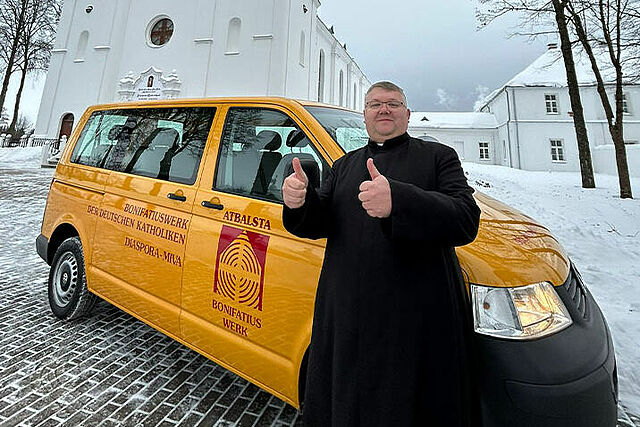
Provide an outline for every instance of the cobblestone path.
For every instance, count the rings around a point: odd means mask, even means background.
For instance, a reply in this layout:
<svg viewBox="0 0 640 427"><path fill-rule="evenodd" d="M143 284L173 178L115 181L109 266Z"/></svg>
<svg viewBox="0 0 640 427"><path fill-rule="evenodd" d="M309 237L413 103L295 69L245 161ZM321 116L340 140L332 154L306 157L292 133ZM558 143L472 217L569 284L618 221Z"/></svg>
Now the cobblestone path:
<svg viewBox="0 0 640 427"><path fill-rule="evenodd" d="M296 409L153 329L129 315L103 301L96 305L90 318L69 323L57 320L49 311L46 289L48 267L35 252L35 238L39 233L48 188L53 172L45 168L20 171L2 169L0 175L0 324L0 426L28 425L33 426L121 426L289 426L301 424Z"/></svg>

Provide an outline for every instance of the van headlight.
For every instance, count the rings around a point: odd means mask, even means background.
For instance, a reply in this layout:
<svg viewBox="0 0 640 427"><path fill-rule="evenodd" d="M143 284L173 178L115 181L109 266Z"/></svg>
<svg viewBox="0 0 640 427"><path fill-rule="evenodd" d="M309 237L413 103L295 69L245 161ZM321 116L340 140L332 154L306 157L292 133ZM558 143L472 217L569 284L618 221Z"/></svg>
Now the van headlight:
<svg viewBox="0 0 640 427"><path fill-rule="evenodd" d="M559 331L571 325L572 320L565 306L550 283L544 282L521 287L509 288L502 288L482 286L471 284L471 292L474 322L474 328L477 333L508 339L521 340L534 339L546 336Z"/></svg>

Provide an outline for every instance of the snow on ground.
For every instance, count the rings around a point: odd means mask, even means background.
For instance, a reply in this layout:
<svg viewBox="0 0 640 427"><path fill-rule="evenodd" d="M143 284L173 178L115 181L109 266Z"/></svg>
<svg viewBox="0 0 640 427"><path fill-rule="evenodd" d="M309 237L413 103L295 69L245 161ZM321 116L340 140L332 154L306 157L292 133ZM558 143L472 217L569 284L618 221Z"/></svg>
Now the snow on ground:
<svg viewBox="0 0 640 427"><path fill-rule="evenodd" d="M475 188L525 213L552 231L567 251L602 310L612 331L618 366L621 403L633 413L640 413L640 300L640 179L632 180L632 190L636 199L619 199L618 177L596 174L596 189L582 189L580 173L560 172L530 172L499 166L464 163L463 166L470 182Z"/></svg>
<svg viewBox="0 0 640 427"><path fill-rule="evenodd" d="M40 168L40 164L42 152L42 147L28 147L24 148L0 148L0 169L14 169L18 168L25 169Z"/></svg>
<svg viewBox="0 0 640 427"><path fill-rule="evenodd" d="M532 217L551 230L568 252L605 315L613 335L618 364L621 403L632 413L640 414L640 348L637 344L640 338L640 179L632 180L632 187L636 199L622 201L618 196L618 185L616 176L596 175L597 189L581 189L580 174L563 172L529 172L499 166L464 163L464 168L472 185L481 191L506 203ZM0 148L0 169L24 169L39 168L41 148Z"/></svg>

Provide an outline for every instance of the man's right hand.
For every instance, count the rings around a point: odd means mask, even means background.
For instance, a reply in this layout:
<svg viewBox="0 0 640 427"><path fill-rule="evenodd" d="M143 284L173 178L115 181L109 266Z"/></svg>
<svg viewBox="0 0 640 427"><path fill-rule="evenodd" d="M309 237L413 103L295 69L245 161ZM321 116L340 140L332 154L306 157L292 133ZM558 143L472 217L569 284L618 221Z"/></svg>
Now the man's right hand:
<svg viewBox="0 0 640 427"><path fill-rule="evenodd" d="M283 199L286 206L292 209L300 208L304 204L305 200L308 183L308 179L302 167L298 158L294 157L292 161L294 172L284 180L282 189Z"/></svg>

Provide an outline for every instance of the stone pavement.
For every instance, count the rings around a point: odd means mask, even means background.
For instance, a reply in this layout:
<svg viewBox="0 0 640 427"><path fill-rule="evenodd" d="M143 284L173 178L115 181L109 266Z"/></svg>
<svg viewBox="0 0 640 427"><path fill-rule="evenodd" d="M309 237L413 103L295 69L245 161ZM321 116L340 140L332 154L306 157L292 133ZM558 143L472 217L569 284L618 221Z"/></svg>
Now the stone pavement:
<svg viewBox="0 0 640 427"><path fill-rule="evenodd" d="M38 234L52 170L32 169L21 171L2 169L0 175L0 323L0 426L24 425L29 426L138 426L291 426L302 425L296 409L187 348L157 332L145 324L103 301L96 305L90 318L69 323L58 320L49 312L46 289L48 267L35 252L35 238ZM619 425L627 427L640 426L640 419L622 414Z"/></svg>
<svg viewBox="0 0 640 427"><path fill-rule="evenodd" d="M117 425L164 426L289 426L301 424L296 409L153 329L129 315L103 301L96 304L90 318L68 323L57 320L48 309L46 286L48 267L35 253L35 238L39 233L46 196L53 171L45 169L19 171L2 169L0 175L0 328L0 426L28 425L33 426L113 426Z"/></svg>

